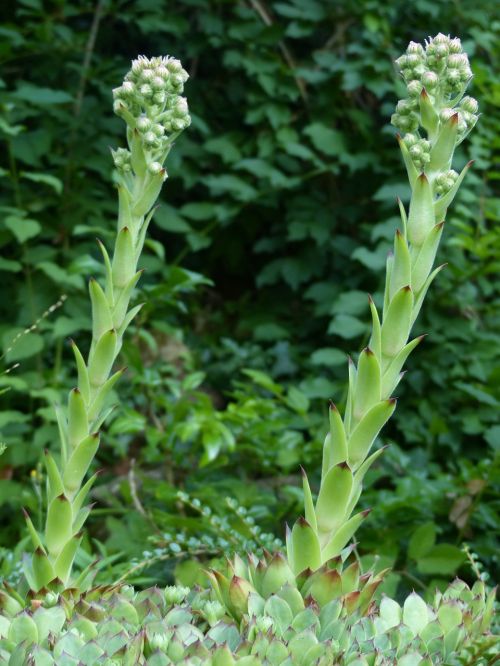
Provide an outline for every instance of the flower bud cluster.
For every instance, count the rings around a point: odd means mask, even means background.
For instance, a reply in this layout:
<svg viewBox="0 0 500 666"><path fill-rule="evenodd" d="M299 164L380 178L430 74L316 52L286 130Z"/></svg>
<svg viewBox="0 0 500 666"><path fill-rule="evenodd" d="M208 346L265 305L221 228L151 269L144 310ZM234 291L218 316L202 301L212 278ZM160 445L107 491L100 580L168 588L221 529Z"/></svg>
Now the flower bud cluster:
<svg viewBox="0 0 500 666"><path fill-rule="evenodd" d="M419 138L416 134L409 133L404 136L403 140L416 167L419 171L423 171L425 167L430 161L430 156L431 144L428 140Z"/></svg>
<svg viewBox="0 0 500 666"><path fill-rule="evenodd" d="M447 193L452 188L456 181L458 177L458 173L453 170L449 170L445 172L440 174L436 178L434 182L434 191L437 195L441 196Z"/></svg>
<svg viewBox="0 0 500 666"><path fill-rule="evenodd" d="M112 150L112 155L115 166L120 171L126 172L130 172L132 168L131 165L131 154L129 150L123 148L119 148L116 150Z"/></svg>
<svg viewBox="0 0 500 666"><path fill-rule="evenodd" d="M441 33L426 42L425 48L420 44L411 41L405 54L395 61L407 84L410 96L418 96L423 86L430 95L437 94L454 96L463 91L472 74L467 56L463 51L460 39L450 37Z"/></svg>
<svg viewBox="0 0 500 666"><path fill-rule="evenodd" d="M167 57L156 57L149 59L140 55L132 64L131 70L126 75L123 83L120 87L113 90L115 113L125 119L131 130L137 130L145 153L149 171L154 174L162 170L163 155L172 134L178 133L188 127L191 121L186 99L181 96L188 75L178 59ZM130 160L126 159L124 153L114 154L115 164L122 171L130 170Z"/></svg>

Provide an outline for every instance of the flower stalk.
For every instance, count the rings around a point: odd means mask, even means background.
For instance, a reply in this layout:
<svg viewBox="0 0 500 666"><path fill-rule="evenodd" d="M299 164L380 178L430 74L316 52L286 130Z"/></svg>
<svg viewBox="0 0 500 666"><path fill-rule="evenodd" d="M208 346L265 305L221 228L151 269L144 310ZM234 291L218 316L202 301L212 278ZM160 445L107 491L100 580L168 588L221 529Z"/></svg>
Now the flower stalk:
<svg viewBox="0 0 500 666"><path fill-rule="evenodd" d="M58 457L47 451L45 457L47 476L47 512L44 532L40 535L26 512L25 517L35 551L24 563L24 573L29 586L34 593L54 587L67 587L71 578L73 561L82 539L82 529L92 507L84 503L98 474L85 479L99 447L101 427L112 408L108 406L108 395L124 372L123 368L113 372L113 367L119 354L126 329L140 310L142 305L129 306L142 271L137 268L157 199L167 175L164 163L175 139L190 123L186 99L181 96L188 74L177 59L166 57L151 58L140 57L135 60L122 85L113 91L115 113L126 121L128 149L120 148L112 153L118 177L118 222L113 254L109 255L103 243L99 242L104 264L104 279L102 284L96 279L90 279L89 289L92 312L92 337L88 356L84 356L76 344L72 342L78 376L77 386L70 391L66 407L57 409L61 448Z"/></svg>
<svg viewBox="0 0 500 666"><path fill-rule="evenodd" d="M289 564L296 575L306 568L315 570L331 559L339 556L369 512L352 514L361 494L365 474L382 453L383 447L373 451L373 446L381 430L396 409L393 393L404 374L403 367L408 357L425 336L410 339L411 329L419 313L429 287L443 266L433 267L442 233L446 214L471 163L467 164L459 174L452 169L453 152L473 128L478 118L476 100L464 95L472 73L459 39L439 34L422 45L412 42L396 64L407 86L408 97L398 102L392 122L403 134L398 140L412 192L408 212L400 201L401 229L396 230L393 249L387 260L384 298L381 317L373 301L369 298L372 326L369 345L360 353L357 364L349 359L349 390L343 417L333 403L330 408L330 428L324 443L321 482L317 499L314 503L307 476L303 474L305 517L298 520L291 531L287 529L287 553Z"/></svg>

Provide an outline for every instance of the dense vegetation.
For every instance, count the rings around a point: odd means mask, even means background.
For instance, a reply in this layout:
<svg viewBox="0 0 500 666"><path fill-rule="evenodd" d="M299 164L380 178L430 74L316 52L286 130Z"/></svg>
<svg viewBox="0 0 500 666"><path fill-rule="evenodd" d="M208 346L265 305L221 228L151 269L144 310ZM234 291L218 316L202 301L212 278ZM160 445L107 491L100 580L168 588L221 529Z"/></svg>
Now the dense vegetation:
<svg viewBox="0 0 500 666"><path fill-rule="evenodd" d="M450 216L440 257L449 264L434 286L417 328L432 333L411 359L394 419L382 437L390 446L378 462L361 502L374 509L359 534L361 557L395 569L384 585L400 592L416 587L432 589L459 571L466 578L464 542L493 576L498 565L499 393L499 199L492 194L498 175L493 164L499 89L492 68L498 53L498 26L489 0L467 3L284 0L280 2L203 0L73 3L22 0L1 10L1 214L1 334L3 353L1 432L7 448L0 461L1 574L11 580L17 575L12 548L24 535L23 505L42 521L42 451L54 444L58 434L53 409L73 383L69 336L84 344L90 324L84 276L99 269L95 236L106 239L114 230L115 200L109 183L112 170L109 147L121 142L121 123L110 115L110 92L137 53L171 53L182 59L191 76L187 89L193 121L168 163L169 178L147 247L141 299L147 302L122 353L129 377L120 389L124 407L113 417L99 454L100 477L86 551L108 556L103 565L137 583L191 581L200 576L198 563L227 552L279 546L284 524L301 510L300 463L308 467L313 487L318 478L329 396L341 404L346 394L346 358L367 342L369 316L366 293L381 299L380 277L398 215L394 197L408 198L406 179L388 120L398 96L393 61L409 40L442 30L460 35L474 62L474 96L480 100L482 119L459 158L476 160ZM11 342L34 323L36 328Z"/></svg>

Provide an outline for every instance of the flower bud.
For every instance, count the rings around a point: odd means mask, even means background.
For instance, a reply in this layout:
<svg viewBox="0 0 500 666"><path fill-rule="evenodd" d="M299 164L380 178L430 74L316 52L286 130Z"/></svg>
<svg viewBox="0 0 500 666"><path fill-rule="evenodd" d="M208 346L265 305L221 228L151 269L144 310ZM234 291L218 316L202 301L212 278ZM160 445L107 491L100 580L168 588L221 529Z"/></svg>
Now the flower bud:
<svg viewBox="0 0 500 666"><path fill-rule="evenodd" d="M414 134L409 133L405 135L403 140L404 140L405 145L409 148L417 143L418 139L418 137Z"/></svg>
<svg viewBox="0 0 500 666"><path fill-rule="evenodd" d="M448 121L456 112L453 108L446 107L441 110L440 115L440 121L444 123Z"/></svg>
<svg viewBox="0 0 500 666"><path fill-rule="evenodd" d="M157 75L152 79L151 84L154 90L163 90L164 88L165 83L162 77L161 77Z"/></svg>
<svg viewBox="0 0 500 666"><path fill-rule="evenodd" d="M163 168L160 162L152 162L148 164L148 170L151 174L155 175L161 172L162 168Z"/></svg>
<svg viewBox="0 0 500 666"><path fill-rule="evenodd" d="M428 89L433 89L437 86L439 82L439 78L435 72L430 71L426 71L422 76L422 82L424 86Z"/></svg>
<svg viewBox="0 0 500 666"><path fill-rule="evenodd" d="M153 131L149 131L144 134L144 143L148 146L153 146L157 143L157 138Z"/></svg>
<svg viewBox="0 0 500 666"><path fill-rule="evenodd" d="M164 127L159 123L156 123L152 125L151 130L155 135L156 137L160 138L164 135L165 131Z"/></svg>
<svg viewBox="0 0 500 666"><path fill-rule="evenodd" d="M146 116L142 116L137 120L136 125L138 131L142 133L146 132L150 130L152 126L152 121L148 118Z"/></svg>
<svg viewBox="0 0 500 666"><path fill-rule="evenodd" d="M135 87L133 83L129 81L124 81L124 82L121 87L122 94L127 97L131 96L135 91Z"/></svg>
<svg viewBox="0 0 500 666"><path fill-rule="evenodd" d="M177 73L181 71L182 70L182 66L180 61L179 60L174 58L170 58L167 63L167 67L169 71L173 73Z"/></svg>
<svg viewBox="0 0 500 666"><path fill-rule="evenodd" d="M476 99L470 96L465 96L462 100L460 105L463 110L472 114L477 113L478 109L478 103Z"/></svg>
<svg viewBox="0 0 500 666"><path fill-rule="evenodd" d="M437 45L435 49L435 53L436 57L441 58L443 58L447 56L449 52L447 44L442 43Z"/></svg>
<svg viewBox="0 0 500 666"><path fill-rule="evenodd" d="M146 98L151 96L153 91L152 90L151 86L148 84L143 84L140 88L140 93L142 96Z"/></svg>
<svg viewBox="0 0 500 666"><path fill-rule="evenodd" d="M166 99L166 95L164 91L159 91L154 94L152 99L154 103L158 105L162 105L165 103Z"/></svg>
<svg viewBox="0 0 500 666"><path fill-rule="evenodd" d="M421 44L411 41L410 42L407 48L406 53L410 55L414 55L423 56L424 54L424 50Z"/></svg>
<svg viewBox="0 0 500 666"><path fill-rule="evenodd" d="M457 54L462 52L462 47L461 40L458 38L454 38L450 40L449 45L449 50L451 54Z"/></svg>
<svg viewBox="0 0 500 666"><path fill-rule="evenodd" d="M421 92L423 87L421 82L415 79L409 82L407 86L408 92L411 97L417 97L419 96Z"/></svg>
<svg viewBox="0 0 500 666"><path fill-rule="evenodd" d="M155 72L151 69L147 68L149 69L144 69L141 76L142 81L146 83L150 83L155 77Z"/></svg>

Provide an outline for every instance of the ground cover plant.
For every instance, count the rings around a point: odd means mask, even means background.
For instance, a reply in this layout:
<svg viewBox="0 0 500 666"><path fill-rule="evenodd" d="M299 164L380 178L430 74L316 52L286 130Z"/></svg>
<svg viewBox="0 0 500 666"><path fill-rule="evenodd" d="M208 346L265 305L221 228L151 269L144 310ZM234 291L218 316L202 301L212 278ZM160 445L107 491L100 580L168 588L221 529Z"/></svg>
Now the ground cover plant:
<svg viewBox="0 0 500 666"><path fill-rule="evenodd" d="M447 211L470 165L457 174L451 167L455 147L465 139L477 121L477 102L464 94L472 72L459 40L440 34L423 45L412 42L397 63L407 87L407 96L398 103L392 122L405 133L399 140L412 192L408 213L400 202L401 228L396 231L393 254L388 258L381 318L373 298L369 303L373 326L369 344L349 367L349 390L344 417L333 404L330 410L330 432L324 443L321 482L316 503L304 473L304 514L287 534L286 554L249 555L247 563L237 556L230 563L230 576L213 569L208 574L213 589L204 590L175 587L138 593L118 582L91 588L96 566L73 571L73 562L81 541L83 527L93 507L83 505L97 475L85 480L99 445L98 431L108 415L107 398L123 372L111 373L125 331L142 306L128 307L141 272L136 270L156 201L166 175L163 164L175 139L190 122L186 100L181 95L187 74L175 58L136 59L122 86L114 90L115 112L127 122L127 148L112 152L118 174L119 214L114 251L111 258L101 242L104 267L103 287L94 279L89 286L92 309L92 341L85 357L73 343L79 385L70 392L66 409L58 410L60 452L46 452L47 508L44 529L40 532L25 514L34 552L23 559L23 579L16 590L5 584L2 594L0 657L8 664L148 663L241 664L373 664L494 663L493 637L488 632L496 593L479 580L471 588L458 580L429 605L413 592L401 606L386 596L378 605L372 599L386 572L360 572L359 561L347 562L354 548L348 544L367 512L351 515L360 497L364 475L384 450L371 451L378 434L396 407L392 392L402 378L402 365L422 338L408 339L426 294L439 269L433 266Z"/></svg>

